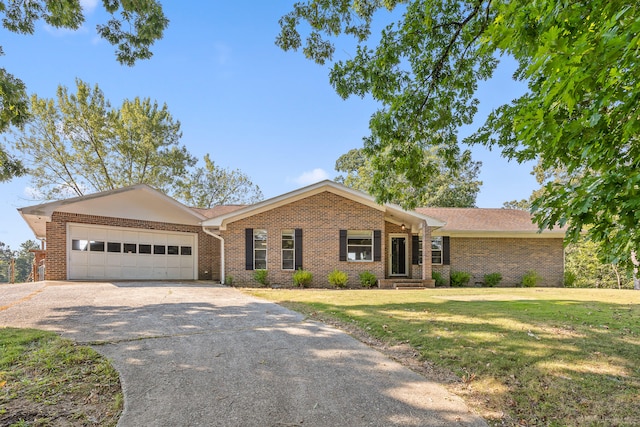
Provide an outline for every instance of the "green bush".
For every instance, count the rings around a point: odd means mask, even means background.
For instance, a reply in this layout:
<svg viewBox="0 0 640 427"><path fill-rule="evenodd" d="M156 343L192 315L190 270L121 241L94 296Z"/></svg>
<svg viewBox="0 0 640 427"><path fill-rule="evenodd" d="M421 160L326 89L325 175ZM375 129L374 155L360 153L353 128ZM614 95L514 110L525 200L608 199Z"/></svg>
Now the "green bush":
<svg viewBox="0 0 640 427"><path fill-rule="evenodd" d="M331 285L338 288L342 288L346 287L348 280L348 274L342 271L336 269L328 275L328 280Z"/></svg>
<svg viewBox="0 0 640 427"><path fill-rule="evenodd" d="M234 278L233 276L229 275L225 277L225 279L224 284L229 286L233 286Z"/></svg>
<svg viewBox="0 0 640 427"><path fill-rule="evenodd" d="M492 273L484 275L484 286L490 287L494 287L498 285L502 279L502 277L501 273Z"/></svg>
<svg viewBox="0 0 640 427"><path fill-rule="evenodd" d="M312 282L313 278L313 274L308 270L298 269L293 275L293 281L295 285L304 288L309 286Z"/></svg>
<svg viewBox="0 0 640 427"><path fill-rule="evenodd" d="M432 272L432 278L435 282L435 286L446 286L446 281L442 274L439 272Z"/></svg>
<svg viewBox="0 0 640 427"><path fill-rule="evenodd" d="M269 284L268 275L268 270L264 269L259 269L254 271L254 279L259 283L264 286L266 286Z"/></svg>
<svg viewBox="0 0 640 427"><path fill-rule="evenodd" d="M366 288L370 288L376 285L377 281L377 279L376 275L369 271L364 271L359 274L359 279L362 286Z"/></svg>
<svg viewBox="0 0 640 427"><path fill-rule="evenodd" d="M576 286L577 276L574 272L570 271L565 271L564 274L564 278L563 283L565 287L574 287Z"/></svg>
<svg viewBox="0 0 640 427"><path fill-rule="evenodd" d="M452 271L450 274L450 282L452 287L460 287L464 286L468 284L471 278L471 273L460 271Z"/></svg>
<svg viewBox="0 0 640 427"><path fill-rule="evenodd" d="M542 278L538 273L533 270L529 270L522 278L521 284L525 287L535 287Z"/></svg>

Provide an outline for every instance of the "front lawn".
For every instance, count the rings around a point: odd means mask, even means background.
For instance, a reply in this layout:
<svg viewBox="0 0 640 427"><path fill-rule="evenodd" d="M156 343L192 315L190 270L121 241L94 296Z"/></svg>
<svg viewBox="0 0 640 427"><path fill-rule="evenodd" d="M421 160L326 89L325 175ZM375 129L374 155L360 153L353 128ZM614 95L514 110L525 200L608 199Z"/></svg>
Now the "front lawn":
<svg viewBox="0 0 640 427"><path fill-rule="evenodd" d="M29 426L116 426L123 404L119 375L109 362L90 347L78 345L51 332L31 329L0 328L0 426L24 427Z"/></svg>
<svg viewBox="0 0 640 427"><path fill-rule="evenodd" d="M640 425L640 292L627 290L512 288L493 289L437 289L408 291L386 290L281 290L263 289L245 290L253 295L273 301L320 319L329 317L358 328L383 341L409 344L420 359L452 370L460 380L447 386L462 397L493 425L553 426L609 426Z"/></svg>

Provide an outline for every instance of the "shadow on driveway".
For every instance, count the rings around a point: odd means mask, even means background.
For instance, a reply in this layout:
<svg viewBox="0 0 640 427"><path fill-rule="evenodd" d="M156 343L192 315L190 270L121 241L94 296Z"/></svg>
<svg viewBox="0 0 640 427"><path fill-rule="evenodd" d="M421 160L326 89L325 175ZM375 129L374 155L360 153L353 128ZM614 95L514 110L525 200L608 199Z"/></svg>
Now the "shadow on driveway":
<svg viewBox="0 0 640 427"><path fill-rule="evenodd" d="M322 324L305 320L302 315L272 303L249 297L229 288L207 286L151 285L144 282L140 285L104 284L61 284L50 286L31 299L0 312L0 325L32 326L61 332L63 336L85 343L90 343L100 352L110 358L120 373L125 395L125 408L119 426L198 426L417 426L486 425L482 419L470 413L460 399L447 393L445 389L392 361L342 332ZM20 311L25 315L17 325L11 325L11 315Z"/></svg>

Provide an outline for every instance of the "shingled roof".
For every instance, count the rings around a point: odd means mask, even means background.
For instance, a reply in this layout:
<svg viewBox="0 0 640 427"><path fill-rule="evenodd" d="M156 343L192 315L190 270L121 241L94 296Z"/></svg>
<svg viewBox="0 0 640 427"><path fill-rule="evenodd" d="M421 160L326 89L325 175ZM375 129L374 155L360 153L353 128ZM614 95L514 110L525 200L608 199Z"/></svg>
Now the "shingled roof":
<svg viewBox="0 0 640 427"><path fill-rule="evenodd" d="M532 221L532 217L530 213L522 210L512 209L486 208L417 208L416 211L421 214L431 216L440 219L447 224L438 230L438 232L500 233L527 233L535 234L539 232L539 227ZM553 230L544 230L542 234L557 234L563 236L566 230L563 228L558 228Z"/></svg>
<svg viewBox="0 0 640 427"><path fill-rule="evenodd" d="M191 209L204 216L208 219L216 217L222 215L230 213L248 206L249 205L221 205L219 206L215 206L212 208L206 209L208 208L202 208L192 207Z"/></svg>

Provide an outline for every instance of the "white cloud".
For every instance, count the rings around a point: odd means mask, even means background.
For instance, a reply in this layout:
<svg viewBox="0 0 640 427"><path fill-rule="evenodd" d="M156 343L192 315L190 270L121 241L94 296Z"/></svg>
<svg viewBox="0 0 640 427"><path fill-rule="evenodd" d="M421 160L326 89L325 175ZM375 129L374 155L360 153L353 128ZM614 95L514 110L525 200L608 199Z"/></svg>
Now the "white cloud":
<svg viewBox="0 0 640 427"><path fill-rule="evenodd" d="M80 0L80 3L84 13L90 13L94 11L97 6L98 2L98 0Z"/></svg>
<svg viewBox="0 0 640 427"><path fill-rule="evenodd" d="M327 172L320 168L316 168L311 171L307 171L303 173L299 176L293 179L292 181L301 186L313 184L320 181L325 180L330 178Z"/></svg>

